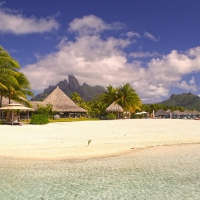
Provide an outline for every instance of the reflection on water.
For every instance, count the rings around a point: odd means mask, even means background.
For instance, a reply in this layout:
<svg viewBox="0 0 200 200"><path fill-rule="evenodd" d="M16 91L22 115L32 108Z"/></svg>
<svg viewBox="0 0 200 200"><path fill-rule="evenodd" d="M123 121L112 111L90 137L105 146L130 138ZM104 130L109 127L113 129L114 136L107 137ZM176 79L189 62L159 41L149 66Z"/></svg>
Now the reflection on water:
<svg viewBox="0 0 200 200"><path fill-rule="evenodd" d="M146 199L161 200L173 200L177 199L181 200L192 199L190 200L200 199L200 145L190 145L190 148L184 148L174 153L168 153L164 152L156 153L150 149L115 157L104 158L84 160L50 161L27 161L21 160L1 159L0 172L0 199L4 200L68 200L73 199L84 200L102 199L109 200L128 199L141 200Z"/></svg>

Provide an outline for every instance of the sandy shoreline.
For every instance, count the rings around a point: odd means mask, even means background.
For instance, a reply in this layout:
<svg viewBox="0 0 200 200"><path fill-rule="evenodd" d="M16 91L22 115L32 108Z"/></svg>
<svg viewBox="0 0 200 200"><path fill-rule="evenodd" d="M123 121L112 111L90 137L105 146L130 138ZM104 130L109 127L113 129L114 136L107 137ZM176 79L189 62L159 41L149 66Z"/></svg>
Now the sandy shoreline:
<svg viewBox="0 0 200 200"><path fill-rule="evenodd" d="M33 125L17 126L8 126L4 125L0 126L0 158L14 158L23 159L46 160L80 159L84 159L109 156L145 149L150 147L163 146L179 145L188 144L200 144L200 121L196 120L191 120L149 119L135 119L133 120L95 121L91 121L67 123L52 123L47 125L37 126ZM88 140L92 140L88 147Z"/></svg>

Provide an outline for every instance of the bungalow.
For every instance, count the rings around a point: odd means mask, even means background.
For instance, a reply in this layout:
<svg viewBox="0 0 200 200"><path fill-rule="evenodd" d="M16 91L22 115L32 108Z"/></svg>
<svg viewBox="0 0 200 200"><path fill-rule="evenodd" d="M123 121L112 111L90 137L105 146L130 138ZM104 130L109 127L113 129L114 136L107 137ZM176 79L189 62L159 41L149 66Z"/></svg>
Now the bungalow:
<svg viewBox="0 0 200 200"><path fill-rule="evenodd" d="M52 110L58 114L63 118L70 117L79 117L86 114L87 112L86 110L80 107L73 102L57 85L57 88L51 93L42 101L31 101L31 103L34 109L37 109L37 105L41 105L44 106L48 104L50 104L53 106Z"/></svg>

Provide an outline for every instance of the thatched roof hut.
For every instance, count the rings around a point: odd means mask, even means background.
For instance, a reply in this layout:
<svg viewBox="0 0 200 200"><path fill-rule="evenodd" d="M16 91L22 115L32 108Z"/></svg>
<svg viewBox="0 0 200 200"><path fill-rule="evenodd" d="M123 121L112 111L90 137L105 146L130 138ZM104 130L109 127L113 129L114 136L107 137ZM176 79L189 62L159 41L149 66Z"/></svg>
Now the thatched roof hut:
<svg viewBox="0 0 200 200"><path fill-rule="evenodd" d="M192 110L192 115L197 116L195 115L200 115L200 112L199 112L195 110L193 112Z"/></svg>
<svg viewBox="0 0 200 200"><path fill-rule="evenodd" d="M191 111L187 110L186 109L183 113L183 115L191 115Z"/></svg>
<svg viewBox="0 0 200 200"><path fill-rule="evenodd" d="M64 112L84 113L88 112L84 109L76 105L58 86L57 85L57 88L42 101L43 102L37 101L32 101L31 103L36 110L38 104L44 106L48 104L52 104L53 106L53 111Z"/></svg>
<svg viewBox="0 0 200 200"><path fill-rule="evenodd" d="M114 101L111 105L106 108L106 112L123 112L123 108L118 104L115 102Z"/></svg>
<svg viewBox="0 0 200 200"><path fill-rule="evenodd" d="M123 108L118 104L115 102L114 101L111 105L106 108L106 112L117 112L118 114L118 120L120 117L119 113L123 112Z"/></svg>
<svg viewBox="0 0 200 200"><path fill-rule="evenodd" d="M174 112L169 109L165 112L169 113L173 113Z"/></svg>
<svg viewBox="0 0 200 200"><path fill-rule="evenodd" d="M158 110L155 114L155 117L166 117L168 115L167 111L166 113L163 109Z"/></svg>
<svg viewBox="0 0 200 200"><path fill-rule="evenodd" d="M172 113L176 116L180 116L183 115L181 111L177 110L176 110Z"/></svg>

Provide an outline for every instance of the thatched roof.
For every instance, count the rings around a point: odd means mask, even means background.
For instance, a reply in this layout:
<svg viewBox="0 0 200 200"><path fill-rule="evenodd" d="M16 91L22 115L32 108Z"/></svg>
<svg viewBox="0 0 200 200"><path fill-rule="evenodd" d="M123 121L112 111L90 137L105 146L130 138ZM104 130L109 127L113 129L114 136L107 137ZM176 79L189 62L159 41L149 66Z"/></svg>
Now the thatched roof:
<svg viewBox="0 0 200 200"><path fill-rule="evenodd" d="M118 104L114 102L111 104L111 105L106 108L106 112L123 112L123 108Z"/></svg>
<svg viewBox="0 0 200 200"><path fill-rule="evenodd" d="M177 110L176 109L173 113L173 114L178 116L183 115L181 111Z"/></svg>
<svg viewBox="0 0 200 200"><path fill-rule="evenodd" d="M155 113L156 118L157 117L160 116L165 116L169 114L162 109L161 109L159 110Z"/></svg>
<svg viewBox="0 0 200 200"><path fill-rule="evenodd" d="M173 113L174 112L169 109L165 112L169 113Z"/></svg>
<svg viewBox="0 0 200 200"><path fill-rule="evenodd" d="M1 108L0 109L1 110L24 110L22 111L32 110L32 108L25 107L24 105L16 103L12 103L8 104L8 105Z"/></svg>
<svg viewBox="0 0 200 200"><path fill-rule="evenodd" d="M199 112L195 110L196 111L192 111L192 115L200 115L200 112Z"/></svg>
<svg viewBox="0 0 200 200"><path fill-rule="evenodd" d="M87 112L86 110L78 106L57 86L57 88L45 98L42 102L38 101L32 101L31 103L35 109L37 108L37 104L42 105L44 106L48 104L52 104L53 106L53 111L66 112Z"/></svg>
<svg viewBox="0 0 200 200"><path fill-rule="evenodd" d="M2 107L7 106L9 103L9 99L4 97L2 97ZM10 102L11 103L17 103L12 100Z"/></svg>
<svg viewBox="0 0 200 200"><path fill-rule="evenodd" d="M186 110L182 113L185 115L191 115L191 111L187 110Z"/></svg>
<svg viewBox="0 0 200 200"><path fill-rule="evenodd" d="M11 103L20 103L16 101L12 99L11 99L9 104L9 99L5 97L2 97L2 107L6 106ZM21 101L20 104L24 104L23 101L26 102L28 102L28 100L27 100L22 97L20 97Z"/></svg>

